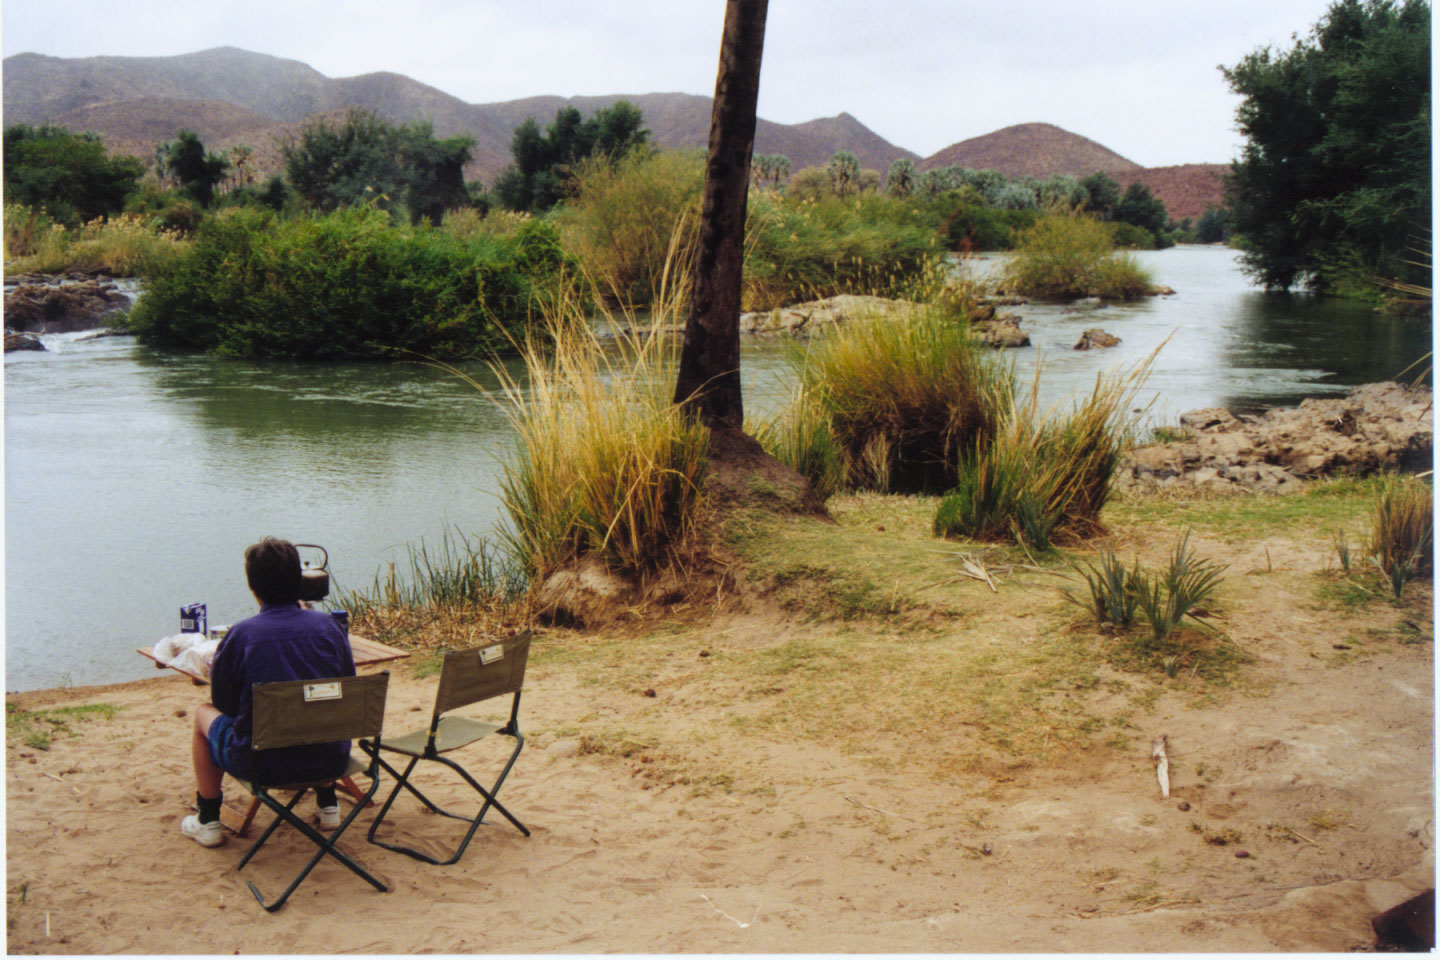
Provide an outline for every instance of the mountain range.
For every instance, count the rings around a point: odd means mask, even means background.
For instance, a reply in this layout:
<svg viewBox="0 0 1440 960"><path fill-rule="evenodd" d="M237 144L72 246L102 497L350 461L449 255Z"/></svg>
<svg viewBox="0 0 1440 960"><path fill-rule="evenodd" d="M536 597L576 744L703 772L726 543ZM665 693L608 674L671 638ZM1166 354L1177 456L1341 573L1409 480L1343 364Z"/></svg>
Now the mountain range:
<svg viewBox="0 0 1440 960"><path fill-rule="evenodd" d="M3 60L4 123L50 123L101 134L110 150L152 159L156 146L183 128L195 130L210 149L222 152L241 143L254 148L254 167L263 174L282 169L279 141L313 116L339 116L351 105L367 108L395 123L428 117L437 136L472 135L476 146L466 176L490 183L510 161L509 144L514 129L530 115L545 126L562 107L573 106L585 115L625 98L639 107L654 143L664 148L702 148L707 144L711 105L709 97L678 92L576 97L545 96L475 105L402 75L384 72L332 79L302 62L226 47L177 56L60 58L24 52ZM954 144L925 159L885 140L848 113L794 124L757 120L755 151L788 156L794 169L824 164L836 150L851 149L864 167L885 173L894 160L908 156L922 170L951 164L1043 177L1059 172L1082 177L1101 169L1124 186L1133 181L1145 182L1165 202L1172 218L1194 217L1221 203L1220 164L1145 168L1088 139L1045 123L1025 123Z"/></svg>

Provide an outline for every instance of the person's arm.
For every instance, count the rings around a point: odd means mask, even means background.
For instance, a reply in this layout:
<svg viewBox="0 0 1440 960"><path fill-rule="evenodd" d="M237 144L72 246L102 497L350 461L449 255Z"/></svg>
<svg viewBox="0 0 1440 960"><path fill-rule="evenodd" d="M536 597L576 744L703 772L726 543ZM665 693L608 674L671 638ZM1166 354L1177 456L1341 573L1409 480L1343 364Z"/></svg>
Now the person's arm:
<svg viewBox="0 0 1440 960"><path fill-rule="evenodd" d="M211 670L212 704L223 713L233 717L238 713L240 706L240 685L242 681L239 659L240 644L233 628L217 649Z"/></svg>

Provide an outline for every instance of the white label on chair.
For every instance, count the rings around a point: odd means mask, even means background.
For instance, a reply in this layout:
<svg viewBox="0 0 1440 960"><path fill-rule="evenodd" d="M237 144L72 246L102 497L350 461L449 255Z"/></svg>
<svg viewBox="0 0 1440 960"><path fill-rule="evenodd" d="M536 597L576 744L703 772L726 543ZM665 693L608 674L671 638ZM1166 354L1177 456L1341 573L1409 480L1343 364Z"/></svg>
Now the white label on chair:
<svg viewBox="0 0 1440 960"><path fill-rule="evenodd" d="M328 683L309 683L304 685L304 699L306 701L341 699L341 686L339 682L330 682Z"/></svg>
<svg viewBox="0 0 1440 960"><path fill-rule="evenodd" d="M498 661L503 658L504 651L503 644L498 644L480 649L479 653L480 657L480 661L482 665Z"/></svg>

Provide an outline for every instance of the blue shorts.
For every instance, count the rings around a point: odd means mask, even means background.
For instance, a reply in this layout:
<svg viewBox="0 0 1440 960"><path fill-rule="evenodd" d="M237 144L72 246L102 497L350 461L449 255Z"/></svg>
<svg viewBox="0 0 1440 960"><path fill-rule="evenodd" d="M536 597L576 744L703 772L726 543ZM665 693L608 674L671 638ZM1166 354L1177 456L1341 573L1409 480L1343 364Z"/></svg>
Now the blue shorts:
<svg viewBox="0 0 1440 960"><path fill-rule="evenodd" d="M208 732L208 739L210 756L215 765L223 770L228 769L226 755L233 737L234 717L221 713L212 723Z"/></svg>

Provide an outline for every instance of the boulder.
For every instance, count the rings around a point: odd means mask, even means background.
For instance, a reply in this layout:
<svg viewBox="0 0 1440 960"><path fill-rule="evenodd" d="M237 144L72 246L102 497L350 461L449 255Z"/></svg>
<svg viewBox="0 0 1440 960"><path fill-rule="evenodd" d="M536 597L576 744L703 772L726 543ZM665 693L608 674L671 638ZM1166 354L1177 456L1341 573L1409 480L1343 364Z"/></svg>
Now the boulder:
<svg viewBox="0 0 1440 960"><path fill-rule="evenodd" d="M1183 481L1210 488L1238 488L1282 492L1298 489L1304 480L1333 475L1366 475L1379 471L1425 469L1433 457L1433 418L1430 389L1380 382L1354 388L1344 397L1310 398L1293 408L1274 408L1260 416L1241 419L1225 409L1209 408L1183 414L1179 421L1191 434L1186 440L1138 447L1128 453L1116 475L1121 487L1165 485Z"/></svg>
<svg viewBox="0 0 1440 960"><path fill-rule="evenodd" d="M972 323L972 330L981 341L997 348L1013 348L1030 346L1030 339L1019 327L1020 318L1013 314L1002 314L990 321Z"/></svg>
<svg viewBox="0 0 1440 960"><path fill-rule="evenodd" d="M4 335L4 353L15 351L45 351L46 349L39 339L33 335L25 333L17 333L7 331Z"/></svg>
<svg viewBox="0 0 1440 960"><path fill-rule="evenodd" d="M131 299L112 282L96 279L64 280L58 282L22 283L6 291L4 298L4 313L7 326L18 331L57 333L97 329L128 309Z"/></svg>
<svg viewBox="0 0 1440 960"><path fill-rule="evenodd" d="M1092 328L1085 331L1073 349L1078 350L1084 350L1113 347L1121 342L1119 338L1111 335L1099 328Z"/></svg>

